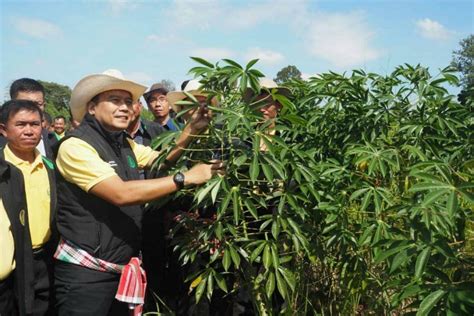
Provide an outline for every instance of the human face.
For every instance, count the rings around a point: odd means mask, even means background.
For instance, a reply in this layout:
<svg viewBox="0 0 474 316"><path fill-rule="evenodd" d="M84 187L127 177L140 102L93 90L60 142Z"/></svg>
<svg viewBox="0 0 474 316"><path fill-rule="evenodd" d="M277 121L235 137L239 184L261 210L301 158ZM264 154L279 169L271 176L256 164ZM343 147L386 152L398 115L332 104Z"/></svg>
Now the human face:
<svg viewBox="0 0 474 316"><path fill-rule="evenodd" d="M35 102L41 110L43 113L45 109L44 93L40 91L20 91L17 95L16 100L27 100Z"/></svg>
<svg viewBox="0 0 474 316"><path fill-rule="evenodd" d="M170 108L169 103L165 95L159 92L154 92L149 97L147 102L150 110L156 118L163 118L169 116L169 114Z"/></svg>
<svg viewBox="0 0 474 316"><path fill-rule="evenodd" d="M142 107L142 105L140 101L139 100L135 102L134 102L132 107L132 111L131 122L136 122L139 118L141 113Z"/></svg>
<svg viewBox="0 0 474 316"><path fill-rule="evenodd" d="M113 132L126 130L129 124L132 116L132 110L133 102L131 93L123 90L109 90L98 95L97 103L89 102L88 107L88 112L96 118L106 130L112 131Z"/></svg>
<svg viewBox="0 0 474 316"><path fill-rule="evenodd" d="M5 136L12 151L18 156L24 156L33 153L41 138L42 125L41 124L41 118L39 113L26 110L21 110L10 117L7 122L3 127Z"/></svg>
<svg viewBox="0 0 474 316"><path fill-rule="evenodd" d="M278 114L278 112L280 108L280 104L276 101L273 100L270 95L266 94L261 94L256 98L260 105L259 110L262 114L263 118L266 120L271 120L276 118Z"/></svg>
<svg viewBox="0 0 474 316"><path fill-rule="evenodd" d="M65 128L65 120L61 118L57 118L59 119L55 119L54 126L54 131L58 134L62 134L64 132Z"/></svg>

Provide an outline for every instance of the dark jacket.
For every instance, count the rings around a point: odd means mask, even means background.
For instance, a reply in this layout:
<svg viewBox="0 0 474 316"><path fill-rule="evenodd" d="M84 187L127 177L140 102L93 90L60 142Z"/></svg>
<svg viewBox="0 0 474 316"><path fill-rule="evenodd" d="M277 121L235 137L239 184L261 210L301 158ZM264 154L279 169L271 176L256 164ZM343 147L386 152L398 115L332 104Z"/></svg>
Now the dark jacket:
<svg viewBox="0 0 474 316"><path fill-rule="evenodd" d="M41 134L42 138L45 148L46 157L49 159L54 161L55 158L53 154L53 147L57 141L53 134L48 131L48 130L43 128Z"/></svg>
<svg viewBox="0 0 474 316"><path fill-rule="evenodd" d="M126 264L132 256L136 256L139 252L141 240L141 223L143 211L141 206L126 206L120 207L112 204L92 194L85 192L75 184L65 180L62 176L58 176L59 207L57 224L60 235L96 257L111 262L119 264ZM136 159L124 133L112 133L105 131L92 115L86 114L80 126L59 142L59 148L63 141L72 137L77 137L91 145L97 152L102 160L109 163L121 179L125 181L139 179Z"/></svg>
<svg viewBox="0 0 474 316"><path fill-rule="evenodd" d="M50 223L51 235L49 240L45 246L47 253L52 254L55 250L57 246L58 240L58 236L56 224L56 217L58 204L57 203L57 197L56 174L56 170L55 165L52 160L46 157L42 156L42 159L47 171L50 188ZM4 159L4 147L0 147L0 159ZM21 173L21 169L17 171ZM18 168L12 166L16 169Z"/></svg>
<svg viewBox="0 0 474 316"><path fill-rule="evenodd" d="M146 146L150 146L153 140L160 134L165 130L157 123L142 119L140 121L140 126L138 130L133 137L130 136L134 141L138 143ZM157 174L155 170L140 170L140 179L149 179L157 177Z"/></svg>
<svg viewBox="0 0 474 316"><path fill-rule="evenodd" d="M21 171L0 157L0 196L10 221L14 240L16 267L14 273L14 289L18 302L18 306L20 315L25 315L32 312L34 297L34 291L33 287L34 281L32 248L29 228L23 177Z"/></svg>

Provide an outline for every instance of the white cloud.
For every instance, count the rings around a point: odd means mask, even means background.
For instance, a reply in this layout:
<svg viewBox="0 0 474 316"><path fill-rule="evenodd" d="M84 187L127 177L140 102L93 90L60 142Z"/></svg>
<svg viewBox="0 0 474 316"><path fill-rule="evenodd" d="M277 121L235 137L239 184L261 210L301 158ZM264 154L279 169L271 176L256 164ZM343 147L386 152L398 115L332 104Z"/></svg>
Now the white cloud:
<svg viewBox="0 0 474 316"><path fill-rule="evenodd" d="M447 40L455 33L447 29L441 24L438 22L427 18L416 21L416 25L418 30L422 36L429 39L442 41Z"/></svg>
<svg viewBox="0 0 474 316"><path fill-rule="evenodd" d="M161 35L159 34L151 34L146 37L146 41L148 44L165 45L175 45L188 44L189 41L186 40L174 34Z"/></svg>
<svg viewBox="0 0 474 316"><path fill-rule="evenodd" d="M148 74L144 72L131 72L133 73L125 74L124 77L132 81L134 81L142 84L149 85L153 79L153 77Z"/></svg>
<svg viewBox="0 0 474 316"><path fill-rule="evenodd" d="M175 0L169 9L171 17L174 23L179 26L190 26L202 29L208 29L211 27L216 27L228 29L248 29L260 24L270 21L275 23L275 17L287 17L300 16L305 10L305 0L290 1L286 0L272 0L253 2L249 4L245 4L241 2L225 2L217 0L208 0L204 1L194 0ZM286 24L294 20L284 18Z"/></svg>
<svg viewBox="0 0 474 316"><path fill-rule="evenodd" d="M310 54L323 59L327 60L337 67L348 67L358 65L377 58L381 55L380 51L373 47L371 41L374 35L374 33L366 22L363 14L359 12L354 12L350 13L321 13L317 14L308 21L307 30L305 37Z"/></svg>
<svg viewBox="0 0 474 316"><path fill-rule="evenodd" d="M207 48L198 48L191 51L191 56L194 56L215 61L219 60L223 58L232 58L236 55L235 54L234 52L228 49L222 48L214 48L211 47Z"/></svg>
<svg viewBox="0 0 474 316"><path fill-rule="evenodd" d="M50 39L62 36L62 30L56 25L47 21L42 20L38 19L24 18L18 18L14 20L14 27L19 31L31 37L41 39Z"/></svg>
<svg viewBox="0 0 474 316"><path fill-rule="evenodd" d="M136 8L137 6L138 5L131 0L108 0L108 3L111 10L113 14L118 14L125 10L132 9Z"/></svg>
<svg viewBox="0 0 474 316"><path fill-rule="evenodd" d="M313 77L316 77L317 75L318 74L314 74L302 73L301 76L302 79L306 81Z"/></svg>
<svg viewBox="0 0 474 316"><path fill-rule="evenodd" d="M284 56L280 53L275 51L269 50L265 50L258 47L254 47L256 48L250 48L244 56L245 59L248 60L258 58L260 63L270 65L278 64L284 60Z"/></svg>

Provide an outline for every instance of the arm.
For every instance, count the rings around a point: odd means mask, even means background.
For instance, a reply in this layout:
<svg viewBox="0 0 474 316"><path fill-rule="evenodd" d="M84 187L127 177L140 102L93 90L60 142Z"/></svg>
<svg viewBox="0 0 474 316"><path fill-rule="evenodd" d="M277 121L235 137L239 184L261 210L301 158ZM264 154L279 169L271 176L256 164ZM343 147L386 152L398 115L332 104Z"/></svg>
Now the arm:
<svg viewBox="0 0 474 316"><path fill-rule="evenodd" d="M206 129L209 123L211 118L211 114L207 107L202 105L195 110L191 117L190 123L186 125L176 143L176 145L167 156L166 160L172 164L173 164L177 161L184 151L184 148L186 148L192 140L194 136L199 134Z"/></svg>
<svg viewBox="0 0 474 316"><path fill-rule="evenodd" d="M165 196L178 190L178 188L174 182L172 176L154 179L144 180L124 181L116 175L114 175L98 183L91 188L89 192L115 205L120 206L142 204ZM215 174L223 174L222 163L216 162L212 164L200 164L195 166L184 174L185 178L185 185L197 185L205 183Z"/></svg>

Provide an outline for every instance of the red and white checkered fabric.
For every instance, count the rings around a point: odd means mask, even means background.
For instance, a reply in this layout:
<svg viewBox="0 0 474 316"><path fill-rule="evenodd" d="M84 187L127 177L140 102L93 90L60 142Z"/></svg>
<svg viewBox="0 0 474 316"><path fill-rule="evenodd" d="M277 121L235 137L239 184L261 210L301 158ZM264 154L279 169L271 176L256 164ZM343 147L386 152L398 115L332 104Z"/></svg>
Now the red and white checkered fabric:
<svg viewBox="0 0 474 316"><path fill-rule="evenodd" d="M144 270L141 266L141 260L136 257L132 257L129 263L125 266L112 263L94 257L86 251L81 249L68 241L61 239L57 249L54 255L56 259L88 268L99 271L106 272L120 273L121 275L117 292L115 298L120 301L129 303L129 308L134 310L134 315L138 316L142 314L143 305L147 282L146 281L146 274Z"/></svg>

